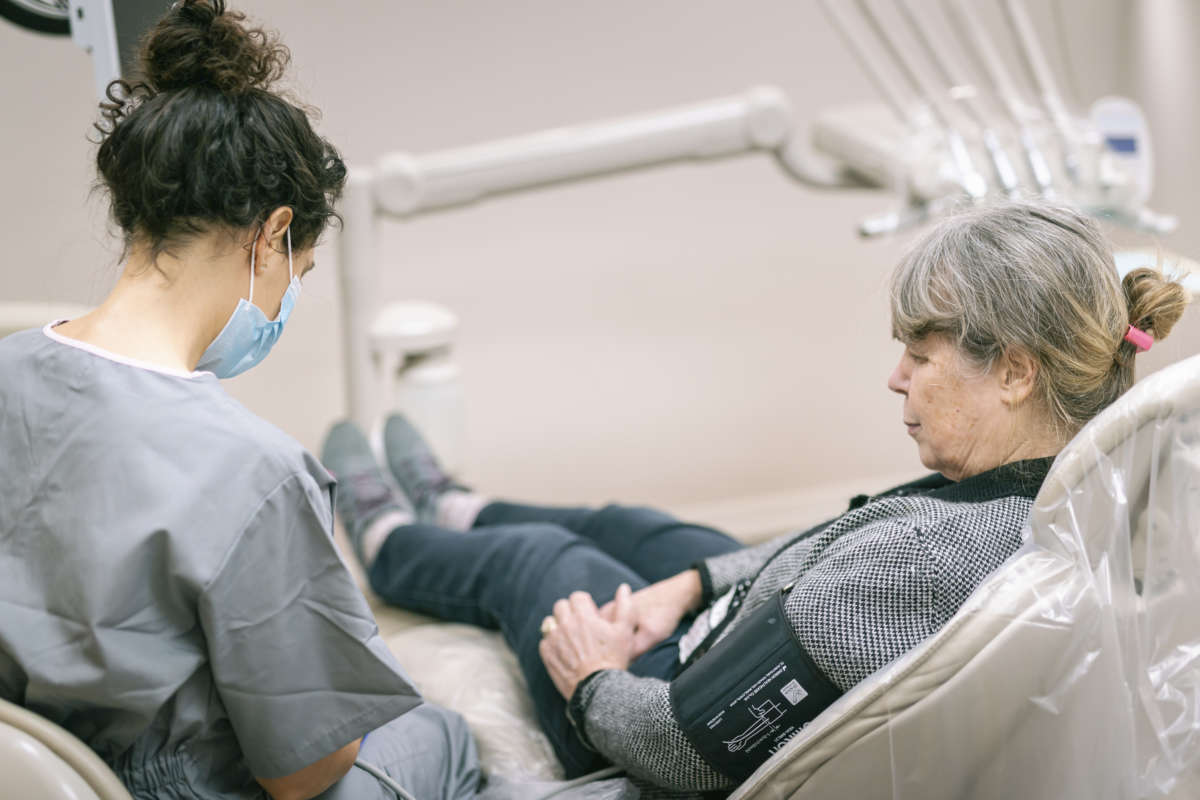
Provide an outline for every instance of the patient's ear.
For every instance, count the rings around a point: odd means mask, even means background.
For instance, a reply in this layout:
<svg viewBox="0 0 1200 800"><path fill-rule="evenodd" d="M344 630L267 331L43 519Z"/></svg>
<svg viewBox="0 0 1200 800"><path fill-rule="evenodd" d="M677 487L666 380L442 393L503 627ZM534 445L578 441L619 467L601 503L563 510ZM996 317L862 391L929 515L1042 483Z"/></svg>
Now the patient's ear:
<svg viewBox="0 0 1200 800"><path fill-rule="evenodd" d="M1014 347L1009 349L1001 356L997 365L999 372L1001 399L1011 407L1019 406L1030 397L1035 389L1039 366L1033 355L1023 348Z"/></svg>

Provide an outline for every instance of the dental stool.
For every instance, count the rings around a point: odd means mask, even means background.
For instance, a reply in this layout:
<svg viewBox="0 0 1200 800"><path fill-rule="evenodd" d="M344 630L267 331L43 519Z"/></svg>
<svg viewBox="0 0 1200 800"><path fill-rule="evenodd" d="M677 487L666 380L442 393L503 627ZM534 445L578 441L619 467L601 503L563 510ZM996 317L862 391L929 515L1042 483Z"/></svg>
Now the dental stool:
<svg viewBox="0 0 1200 800"><path fill-rule="evenodd" d="M842 798L893 800L954 798L1046 800L1161 797L1200 798L1200 461L1200 356L1149 375L1091 423L1059 454L1035 503L1022 549L977 589L955 616L934 636L853 688L786 744L731 795L738 800ZM463 712L478 740L487 770L507 776L558 777L558 767L536 723L516 663L497 633L432 621L394 609L376 608L381 628L392 650L430 700Z"/></svg>
<svg viewBox="0 0 1200 800"><path fill-rule="evenodd" d="M29 800L133 800L113 772L87 745L57 725L26 709L0 699L0 796Z"/></svg>

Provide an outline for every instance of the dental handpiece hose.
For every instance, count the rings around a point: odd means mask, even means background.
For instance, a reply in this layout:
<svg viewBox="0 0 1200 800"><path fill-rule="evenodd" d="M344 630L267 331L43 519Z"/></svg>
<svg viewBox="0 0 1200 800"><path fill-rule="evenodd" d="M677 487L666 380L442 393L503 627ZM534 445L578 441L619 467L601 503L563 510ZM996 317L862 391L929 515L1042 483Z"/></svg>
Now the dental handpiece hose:
<svg viewBox="0 0 1200 800"><path fill-rule="evenodd" d="M961 90L961 102L980 129L982 140L992 162L996 177L1006 195L1013 196L1018 190L1018 176L989 120L983 109L976 90L963 75L959 74L945 53L944 42L937 42L931 26L923 22L912 4L913 0L899 0L899 5L904 17L927 52L943 79L951 88L952 93L955 89Z"/></svg>
<svg viewBox="0 0 1200 800"><path fill-rule="evenodd" d="M938 121L957 172L961 187L971 199L979 201L987 194L987 181L976 168L964 138L945 109L937 91L925 81L892 33L880 18L879 13L870 0L858 0L857 4L862 14L913 89L922 97Z"/></svg>

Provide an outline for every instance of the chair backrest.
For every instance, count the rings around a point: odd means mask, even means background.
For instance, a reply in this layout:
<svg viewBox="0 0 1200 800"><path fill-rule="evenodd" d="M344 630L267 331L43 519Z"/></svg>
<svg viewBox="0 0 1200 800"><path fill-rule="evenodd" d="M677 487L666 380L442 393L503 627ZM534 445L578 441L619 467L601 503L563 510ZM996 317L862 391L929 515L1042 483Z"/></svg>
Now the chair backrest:
<svg viewBox="0 0 1200 800"><path fill-rule="evenodd" d="M1200 360L1197 356L1148 377L1086 427L1061 453L1034 505L1026 547L987 580L939 633L851 690L768 761L732 796L739 799L852 797L859 798L1125 798L1167 796L1194 772L1200 756L1200 455Z"/></svg>
<svg viewBox="0 0 1200 800"><path fill-rule="evenodd" d="M1118 642L1123 688L1133 709L1135 732L1130 772L1139 797L1165 796L1182 780L1200 785L1200 359L1199 355L1176 364L1138 383L1094 424L1087 426L1058 460L1036 504L1032 520L1035 542L1082 564L1107 602L1106 620Z"/></svg>
<svg viewBox="0 0 1200 800"><path fill-rule="evenodd" d="M61 319L73 319L83 315L89 310L87 307L74 304L27 302L0 302L0 338L22 330L43 326L50 322Z"/></svg>
<svg viewBox="0 0 1200 800"><path fill-rule="evenodd" d="M0 699L0 795L26 800L132 800L131 796L108 766L85 744L67 731L38 715L12 703Z"/></svg>

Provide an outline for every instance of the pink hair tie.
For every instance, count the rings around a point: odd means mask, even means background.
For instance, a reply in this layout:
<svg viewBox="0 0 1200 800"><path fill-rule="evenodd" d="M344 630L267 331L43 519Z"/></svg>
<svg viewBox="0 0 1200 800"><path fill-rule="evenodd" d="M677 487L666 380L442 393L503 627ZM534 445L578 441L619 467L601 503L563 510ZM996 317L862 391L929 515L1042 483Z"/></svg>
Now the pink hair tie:
<svg viewBox="0 0 1200 800"><path fill-rule="evenodd" d="M1154 340L1148 333L1131 325L1124 336L1124 340L1135 345L1139 353L1148 351L1151 347Z"/></svg>

